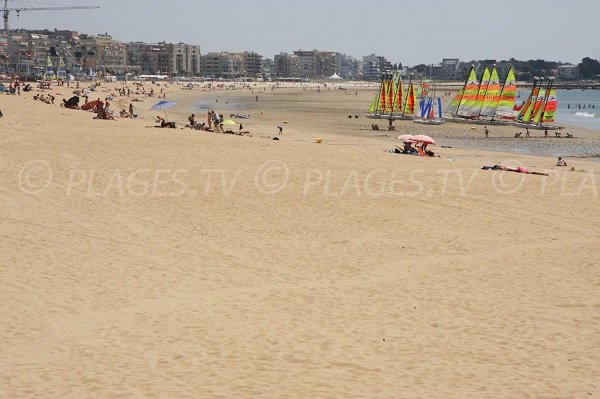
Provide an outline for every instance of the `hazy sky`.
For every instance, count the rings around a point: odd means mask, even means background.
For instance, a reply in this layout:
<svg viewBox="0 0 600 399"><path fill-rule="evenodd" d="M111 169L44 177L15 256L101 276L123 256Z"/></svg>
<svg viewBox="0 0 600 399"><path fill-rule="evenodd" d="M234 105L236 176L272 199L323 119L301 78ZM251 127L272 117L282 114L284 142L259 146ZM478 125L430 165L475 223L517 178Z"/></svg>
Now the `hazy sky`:
<svg viewBox="0 0 600 399"><path fill-rule="evenodd" d="M37 7L57 5L100 5L100 10L22 12L19 20L12 12L11 28L49 28L70 29L86 33L109 33L118 40L155 42L161 40L199 44L203 53L211 51L255 51L270 59L278 52L291 52L297 49L316 49L342 52L358 57L372 53L385 56L393 62L401 62L405 65L438 63L444 58L459 58L464 61L475 59L542 59L578 63L585 55L600 60L600 0L510 0L502 1L448 0L411 1L393 0L222 0L211 1L177 0L9 0L10 7Z"/></svg>

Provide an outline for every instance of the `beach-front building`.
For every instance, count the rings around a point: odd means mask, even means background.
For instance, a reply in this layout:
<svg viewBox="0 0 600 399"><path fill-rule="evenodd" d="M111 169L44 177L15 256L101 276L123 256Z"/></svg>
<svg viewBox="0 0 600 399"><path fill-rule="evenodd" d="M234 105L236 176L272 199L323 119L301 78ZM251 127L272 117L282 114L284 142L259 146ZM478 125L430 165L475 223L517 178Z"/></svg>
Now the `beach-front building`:
<svg viewBox="0 0 600 399"><path fill-rule="evenodd" d="M353 78L358 75L359 64L357 60L345 54L335 52L314 50L298 50L291 54L283 52L274 56L274 62L273 77L285 79L290 78L317 79L327 78L335 74L347 79Z"/></svg>
<svg viewBox="0 0 600 399"><path fill-rule="evenodd" d="M254 52L233 53L229 52L211 52L201 56L201 72L202 76L213 78L225 78L229 79L242 78L254 79L263 77L263 56Z"/></svg>
<svg viewBox="0 0 600 399"><path fill-rule="evenodd" d="M84 72L90 70L107 74L123 75L129 71L127 59L127 49L125 44L119 41L115 40L108 34L92 35L83 34L79 36L79 41L75 44L78 49L78 53L81 53L81 67Z"/></svg>
<svg viewBox="0 0 600 399"><path fill-rule="evenodd" d="M142 73L147 74L184 75L190 75L194 76L201 74L201 59L200 46L187 44L182 42L176 44L163 42L155 43L131 42L126 44L127 52L128 65L139 67Z"/></svg>
<svg viewBox="0 0 600 399"><path fill-rule="evenodd" d="M440 66L438 78L442 80L457 80L457 74L458 68L460 64L460 59L443 59Z"/></svg>
<svg viewBox="0 0 600 399"><path fill-rule="evenodd" d="M274 60L272 73L272 77L277 78L300 78L300 58L296 55L283 52L274 56Z"/></svg>
<svg viewBox="0 0 600 399"><path fill-rule="evenodd" d="M393 69L392 63L388 61L385 57L376 55L374 53L363 57L362 61L360 64L360 69L362 76L363 80L381 80L381 74L385 72L390 71Z"/></svg>
<svg viewBox="0 0 600 399"><path fill-rule="evenodd" d="M579 70L578 66L569 64L567 65L562 65L558 66L556 75L557 79L562 80L575 80L578 78L579 74Z"/></svg>

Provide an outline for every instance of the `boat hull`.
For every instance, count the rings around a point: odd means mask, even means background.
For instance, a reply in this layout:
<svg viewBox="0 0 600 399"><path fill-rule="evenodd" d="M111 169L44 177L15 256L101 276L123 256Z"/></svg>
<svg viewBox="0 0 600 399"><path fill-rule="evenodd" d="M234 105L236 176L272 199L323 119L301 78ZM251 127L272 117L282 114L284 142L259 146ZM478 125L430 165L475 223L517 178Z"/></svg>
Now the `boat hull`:
<svg viewBox="0 0 600 399"><path fill-rule="evenodd" d="M450 122L470 124L481 125L507 125L511 124L507 121L497 120L487 120L471 119L463 118L447 117L443 117L443 119Z"/></svg>
<svg viewBox="0 0 600 399"><path fill-rule="evenodd" d="M515 126L522 128L527 128L533 130L560 130L564 128L563 126L542 124L541 125L533 124L528 124L520 122L512 122L512 125Z"/></svg>
<svg viewBox="0 0 600 399"><path fill-rule="evenodd" d="M390 115L388 114L366 114L367 118L372 119L390 120ZM414 120L415 118L414 116L406 115L392 115L392 120Z"/></svg>
<svg viewBox="0 0 600 399"><path fill-rule="evenodd" d="M441 125L446 123L446 120L440 119L432 119L428 120L417 119L413 120L413 123L425 125Z"/></svg>

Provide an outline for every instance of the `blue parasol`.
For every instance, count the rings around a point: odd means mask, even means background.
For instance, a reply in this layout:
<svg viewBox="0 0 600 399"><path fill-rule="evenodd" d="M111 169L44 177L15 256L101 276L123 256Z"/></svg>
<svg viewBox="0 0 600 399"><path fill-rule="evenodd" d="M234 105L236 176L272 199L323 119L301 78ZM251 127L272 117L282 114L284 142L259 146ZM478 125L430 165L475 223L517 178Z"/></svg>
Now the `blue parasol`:
<svg viewBox="0 0 600 399"><path fill-rule="evenodd" d="M170 108L172 108L176 106L176 102L170 101L160 101L152 107L149 109L152 110L165 111L166 120L167 118L166 110Z"/></svg>

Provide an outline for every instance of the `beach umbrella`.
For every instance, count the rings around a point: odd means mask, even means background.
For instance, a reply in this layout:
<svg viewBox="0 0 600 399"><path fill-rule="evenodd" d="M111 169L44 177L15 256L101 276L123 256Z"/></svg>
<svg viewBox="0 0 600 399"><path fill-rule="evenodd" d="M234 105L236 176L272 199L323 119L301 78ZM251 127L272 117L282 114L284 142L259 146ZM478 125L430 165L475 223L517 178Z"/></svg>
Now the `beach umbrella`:
<svg viewBox="0 0 600 399"><path fill-rule="evenodd" d="M424 135L414 135L411 141L416 143L419 142L426 144L429 144L436 145L436 142L431 137Z"/></svg>
<svg viewBox="0 0 600 399"><path fill-rule="evenodd" d="M402 141L403 142L412 142L414 138L414 136L409 134L404 134L406 135L401 135L397 137L397 139Z"/></svg>
<svg viewBox="0 0 600 399"><path fill-rule="evenodd" d="M220 124L225 125L237 125L239 124L235 121L230 119L226 120L225 120Z"/></svg>
<svg viewBox="0 0 600 399"><path fill-rule="evenodd" d="M168 119L166 111L167 109L172 108L176 106L176 102L168 101L164 101L164 100L159 102L149 109L152 110L165 111L165 115L166 119Z"/></svg>
<svg viewBox="0 0 600 399"><path fill-rule="evenodd" d="M175 107L176 106L176 102L168 101L160 101L151 108L150 110L164 110Z"/></svg>

